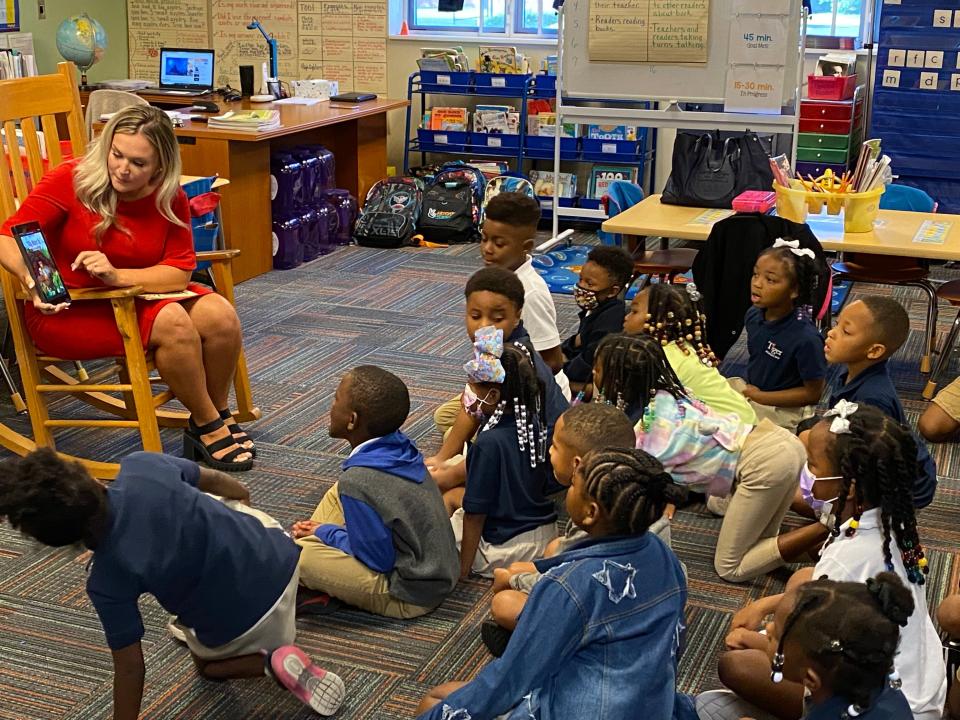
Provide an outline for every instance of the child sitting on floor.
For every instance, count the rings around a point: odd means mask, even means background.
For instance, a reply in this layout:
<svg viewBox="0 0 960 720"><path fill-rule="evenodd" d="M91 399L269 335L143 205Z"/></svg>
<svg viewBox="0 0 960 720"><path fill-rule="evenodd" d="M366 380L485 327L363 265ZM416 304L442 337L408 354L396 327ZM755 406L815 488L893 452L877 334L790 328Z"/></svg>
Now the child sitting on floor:
<svg viewBox="0 0 960 720"><path fill-rule="evenodd" d="M960 378L956 378L939 392L936 395L920 417L918 424L918 430L928 441L936 443L954 442L960 439Z"/></svg>
<svg viewBox="0 0 960 720"><path fill-rule="evenodd" d="M751 300L753 304L744 317L749 356L746 384L739 382L739 388L750 401L760 418L768 418L794 433L800 421L813 414L813 408L819 401L825 385L826 365L823 353L823 338L809 317L817 278L812 250L799 248L799 242L777 239L772 247L765 250L757 258L751 283Z"/></svg>
<svg viewBox="0 0 960 720"><path fill-rule="evenodd" d="M564 369L573 393L583 393L582 397L588 398L592 376L593 357L597 344L609 333L622 331L625 314L625 303L619 296L629 282L633 272L633 261L630 255L621 248L613 246L600 246L591 250L580 272L579 282L574 289L574 298L580 308L578 332L563 342L562 349L566 359Z"/></svg>
<svg viewBox="0 0 960 720"><path fill-rule="evenodd" d="M132 720L139 718L145 673L141 641L145 632L137 601L142 594L152 594L164 609L176 616L172 631L185 641L201 676L211 680L273 676L311 708L323 715L335 714L345 695L342 679L314 665L294 646L298 548L269 516L231 509L205 492L250 505L248 489L228 475L184 459L156 453L135 452L122 460L117 478L106 487L93 479L79 463L66 461L50 449L40 449L24 457L7 460L0 468L0 513L14 528L46 545L58 548L81 543L93 552L86 590L103 626L114 664L113 719Z"/></svg>
<svg viewBox="0 0 960 720"><path fill-rule="evenodd" d="M432 690L420 704L421 720L448 718L511 718L633 718L640 707L649 718L673 718L676 701L676 665L681 651L686 584L678 559L647 527L663 515L666 504L674 501L676 488L657 461L642 451L604 448L589 452L576 470L566 502L572 520L590 536L590 540L550 559L536 561L544 576L533 588L512 640L502 658L492 661L471 683L448 683Z"/></svg>
<svg viewBox="0 0 960 720"><path fill-rule="evenodd" d="M826 539L826 529L818 524L779 534L781 522L790 506L805 457L803 444L791 433L764 419L756 427L741 423L736 415L718 415L687 393L667 361L659 341L648 335L610 335L602 342L595 356L594 383L599 399L616 405L634 421L639 447L658 459L679 485L717 497L731 495L715 550L715 568L720 577L731 582L747 581L789 562L795 562Z"/></svg>
<svg viewBox="0 0 960 720"><path fill-rule="evenodd" d="M649 334L659 341L670 365L684 387L714 412L721 415L736 414L744 424L756 424L756 414L748 400L733 388L717 369L718 364L706 339L705 317L700 310L700 294L693 283L678 285L660 283L646 288L635 296L623 324L623 332L632 335Z"/></svg>
<svg viewBox="0 0 960 720"><path fill-rule="evenodd" d="M944 645L947 650L947 671L948 691L945 718L952 720L960 720L960 671L960 594L955 593L943 598L937 610L937 621L942 631L945 640Z"/></svg>
<svg viewBox="0 0 960 720"><path fill-rule="evenodd" d="M296 523L292 531L302 549L299 562L301 584L373 613L396 618L415 618L436 608L457 584L459 564L453 535L438 487L430 478L420 452L400 428L409 414L409 393L402 380L386 370L370 365L354 368L343 377L337 389L330 412L329 436L349 441L351 453L343 463L341 478L324 496L310 520Z"/></svg>
<svg viewBox="0 0 960 720"><path fill-rule="evenodd" d="M900 688L902 682L894 667L900 643L901 627L906 625L914 610L913 595L894 572L882 572L863 583L822 579L804 584L787 592L777 605L773 620L766 624L766 653L771 665L771 676L774 683L785 680L804 687L804 720L841 720L845 718L859 718L879 720L913 720L913 714ZM721 720L740 720L743 716L758 717L765 715L726 690L704 692L696 699L700 716Z"/></svg>
<svg viewBox="0 0 960 720"><path fill-rule="evenodd" d="M866 404L876 407L897 422L907 426L907 418L889 373L887 361L905 342L909 333L909 319L903 307L893 298L877 296L866 296L844 306L835 325L828 334L824 349L826 360L832 364L846 364L847 372L840 375L831 389L828 404L831 409L841 400ZM926 443L911 430L918 451L917 460L920 469L913 492L915 508L924 508L932 502L937 485L936 465L927 448Z"/></svg>
<svg viewBox="0 0 960 720"><path fill-rule="evenodd" d="M546 443L543 384L534 371L529 352L523 345L504 345L502 330L486 326L477 330L475 336L475 358L464 365L470 383L464 392L464 410L481 422L482 426L466 458L467 485L446 491L444 500L452 514L450 519L460 551L460 577L465 578L472 572L492 578L494 568L539 557L555 534L556 512L545 495L546 479L545 471Z"/></svg>
<svg viewBox="0 0 960 720"><path fill-rule="evenodd" d="M916 478L916 446L908 429L872 407L842 401L810 431L807 444L808 460L803 472L824 523L831 527L831 535L815 568L797 571L788 588L822 576L838 581L862 582L882 572L895 572L912 592L915 608L901 634L900 651L894 662L915 720L940 720L946 694L946 672L940 641L928 614L923 580L929 564L920 542L911 495ZM796 682L771 683L769 662L765 652L766 639L758 634L763 617L775 609L782 596L776 595L756 601L736 614L726 644L733 649L721 658L718 672L724 685L758 707L784 720L800 717L804 688Z"/></svg>
<svg viewBox="0 0 960 720"><path fill-rule="evenodd" d="M546 400L545 407L547 442L549 442L555 422L568 405L550 370L531 344L521 319L525 298L523 285L514 273L497 266L490 266L478 271L471 276L465 287L465 324L470 343L474 342L475 334L480 327L492 326L502 330L506 343L520 343L527 348L537 375L544 387ZM443 492L463 485L466 477L466 468L461 455L465 444L476 435L481 421L466 412L461 405L459 409L460 416L438 452L426 460L429 471ZM562 488L551 488L552 492Z"/></svg>

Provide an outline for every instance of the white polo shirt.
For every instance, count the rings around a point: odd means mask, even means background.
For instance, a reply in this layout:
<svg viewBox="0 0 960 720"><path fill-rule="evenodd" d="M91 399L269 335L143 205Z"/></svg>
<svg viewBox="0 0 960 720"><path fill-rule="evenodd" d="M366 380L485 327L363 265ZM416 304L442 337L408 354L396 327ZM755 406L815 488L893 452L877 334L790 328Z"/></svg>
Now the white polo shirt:
<svg viewBox="0 0 960 720"><path fill-rule="evenodd" d="M946 669L940 640L929 615L925 591L926 587L909 582L896 542L891 537L891 552L895 572L913 594L915 609L906 626L900 630L899 652L895 660L895 666L902 679L902 691L912 709L915 720L941 720L947 689ZM886 570L882 547L883 537L879 508L863 512L855 534L848 538L844 533L850 521L841 525L841 534L825 548L813 572L814 580L824 575L835 581L863 582Z"/></svg>
<svg viewBox="0 0 960 720"><path fill-rule="evenodd" d="M526 262L516 269L515 273L524 286L525 295L521 319L533 346L539 352L559 346L561 341L557 326L556 309L548 287L543 279L532 266L532 257L528 254ZM569 382L562 369L554 376L568 402L571 396Z"/></svg>

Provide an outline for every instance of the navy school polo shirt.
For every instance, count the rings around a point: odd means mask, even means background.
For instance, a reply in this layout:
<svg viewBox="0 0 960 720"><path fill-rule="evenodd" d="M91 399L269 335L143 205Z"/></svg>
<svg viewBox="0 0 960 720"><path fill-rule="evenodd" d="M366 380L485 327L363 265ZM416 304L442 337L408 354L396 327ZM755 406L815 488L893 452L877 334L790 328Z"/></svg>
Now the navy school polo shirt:
<svg viewBox="0 0 960 720"><path fill-rule="evenodd" d="M848 373L841 373L832 386L828 405L831 409L841 400L868 404L877 408L896 421L909 427L917 447L918 477L913 489L914 506L921 509L931 503L937 486L937 468L925 442L909 425L900 399L890 376L886 359L866 368L851 381L847 382Z"/></svg>
<svg viewBox="0 0 960 720"><path fill-rule="evenodd" d="M517 342L523 343L532 357L534 366L538 376L545 386L545 412L548 429L548 445L556 421L563 412L569 407L569 403L564 396L550 368L534 348L521 321L517 326L512 334L505 341L510 343Z"/></svg>
<svg viewBox="0 0 960 720"><path fill-rule="evenodd" d="M895 690L886 685L882 691L875 695L869 705L855 717L864 720L913 720L914 716L908 702L900 689ZM851 716L846 712L851 702L839 696L835 696L820 704L813 704L807 700L806 707L805 720L843 720Z"/></svg>
<svg viewBox="0 0 960 720"><path fill-rule="evenodd" d="M145 633L137 601L142 594L152 594L166 611L178 617L181 624L194 630L200 642L212 649L235 639L255 625L273 606L289 583L297 564L300 548L280 529L266 529L257 518L235 511L196 489L201 472L195 462L158 453L135 452L123 459L118 476L106 490L110 516L109 529L95 549L86 589L103 625L109 647L115 651L138 642Z"/></svg>
<svg viewBox="0 0 960 720"><path fill-rule="evenodd" d="M520 451L515 418L510 414L502 417L496 427L478 433L466 458L467 477L462 505L465 513L487 515L481 537L493 545L503 544L515 536L556 520L553 502L547 499L544 492L546 482L545 463L531 469L528 454Z"/></svg>
<svg viewBox="0 0 960 720"><path fill-rule="evenodd" d="M766 392L773 392L802 386L804 382L823 379L826 374L826 362L823 349L824 342L818 330L810 321L798 318L794 312L778 320L771 322L766 321L760 308L752 307L746 312L744 324L748 334L748 349L749 355L747 377L749 383Z"/></svg>

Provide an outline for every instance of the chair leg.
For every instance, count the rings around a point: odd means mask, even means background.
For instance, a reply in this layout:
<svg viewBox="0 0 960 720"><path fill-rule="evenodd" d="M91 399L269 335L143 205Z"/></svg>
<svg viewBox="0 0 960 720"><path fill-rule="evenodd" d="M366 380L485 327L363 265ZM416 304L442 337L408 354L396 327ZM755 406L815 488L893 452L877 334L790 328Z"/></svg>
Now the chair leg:
<svg viewBox="0 0 960 720"><path fill-rule="evenodd" d="M924 354L921 359L920 369L921 373L930 373L933 357L936 353L936 331L938 316L938 301L936 290L932 284L926 280L902 284L922 289L928 295L928 303Z"/></svg>
<svg viewBox="0 0 960 720"><path fill-rule="evenodd" d="M147 366L132 297L111 300L118 328L124 344L126 369L132 386L133 403L136 409L138 424L144 451L159 452L163 451Z"/></svg>
<svg viewBox="0 0 960 720"><path fill-rule="evenodd" d="M923 397L928 400L932 399L935 394L941 375L948 367L952 351L956 342L957 337L960 332L960 312L958 312L951 328L945 339L943 344L939 350L939 356L936 364L922 392Z"/></svg>

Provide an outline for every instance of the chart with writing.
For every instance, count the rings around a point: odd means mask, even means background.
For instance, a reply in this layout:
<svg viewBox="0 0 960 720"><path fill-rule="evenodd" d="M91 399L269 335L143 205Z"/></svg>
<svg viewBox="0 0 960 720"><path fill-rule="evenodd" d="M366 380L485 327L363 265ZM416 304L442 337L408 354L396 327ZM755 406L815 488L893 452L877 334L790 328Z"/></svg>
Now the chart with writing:
<svg viewBox="0 0 960 720"><path fill-rule="evenodd" d="M706 63L708 59L708 24L710 0L590 0L588 20L588 52L590 61L656 63Z"/></svg>
<svg viewBox="0 0 960 720"><path fill-rule="evenodd" d="M245 29L255 16L267 31L278 40L279 73L282 80L297 79L297 4L296 0L210 0L212 36L212 46L216 52L216 84L221 86L229 83L232 87L239 88L239 65L254 65L255 88L259 89L262 63L268 61L269 53L266 41L258 31Z"/></svg>
<svg viewBox="0 0 960 720"><path fill-rule="evenodd" d="M208 0L127 0L129 62L129 77L136 79L146 80L156 83L159 78L159 47L171 47L204 48L209 46Z"/></svg>
<svg viewBox="0 0 960 720"><path fill-rule="evenodd" d="M299 57L298 74L301 79L321 78L338 81L340 92L367 91L384 94L387 90L386 55L387 5L381 0L300 0L298 11Z"/></svg>

